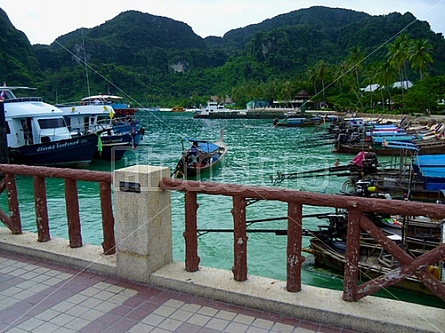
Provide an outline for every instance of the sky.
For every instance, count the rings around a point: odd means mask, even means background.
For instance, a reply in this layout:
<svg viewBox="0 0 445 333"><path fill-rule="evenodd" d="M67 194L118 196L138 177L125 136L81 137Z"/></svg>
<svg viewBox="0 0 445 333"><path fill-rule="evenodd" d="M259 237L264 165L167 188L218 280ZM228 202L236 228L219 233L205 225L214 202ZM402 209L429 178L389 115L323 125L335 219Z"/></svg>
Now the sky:
<svg viewBox="0 0 445 333"><path fill-rule="evenodd" d="M324 6L334 8L345 8L367 13L371 15L382 15L394 12L404 13L411 12L417 19L428 22L434 32L445 34L445 0L341 0L321 1L279 0L130 0L0 0L0 8L4 10L15 28L24 32L32 44L50 44L58 37L82 27L87 28L93 28L113 18L123 11L135 10L154 15L167 17L188 24L196 34L202 37L213 36L222 36L230 30L261 22L266 19L296 10L316 6Z"/></svg>

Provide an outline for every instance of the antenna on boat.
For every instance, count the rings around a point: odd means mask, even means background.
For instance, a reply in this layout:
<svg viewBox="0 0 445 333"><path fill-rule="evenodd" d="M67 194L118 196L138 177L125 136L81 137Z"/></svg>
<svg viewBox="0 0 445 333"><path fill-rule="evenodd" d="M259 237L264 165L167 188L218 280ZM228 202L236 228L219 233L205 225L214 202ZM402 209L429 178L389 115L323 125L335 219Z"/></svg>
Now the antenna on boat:
<svg viewBox="0 0 445 333"><path fill-rule="evenodd" d="M86 54L85 42L84 39L83 28L81 28L82 42L83 46L84 58L84 63L86 75L87 87L88 92L88 96L91 96L90 87L88 71L87 61Z"/></svg>

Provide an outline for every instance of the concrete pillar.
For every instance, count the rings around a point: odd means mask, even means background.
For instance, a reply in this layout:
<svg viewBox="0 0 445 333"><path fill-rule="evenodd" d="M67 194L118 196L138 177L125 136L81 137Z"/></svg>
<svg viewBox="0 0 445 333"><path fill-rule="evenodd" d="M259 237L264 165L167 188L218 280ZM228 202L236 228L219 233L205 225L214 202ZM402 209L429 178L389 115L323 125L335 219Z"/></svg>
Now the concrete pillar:
<svg viewBox="0 0 445 333"><path fill-rule="evenodd" d="M170 168L144 165L137 165L114 171L115 220L117 253L117 272L120 277L142 282L149 282L150 274L173 261L171 209L171 192L159 190L159 182L164 177L170 177Z"/></svg>

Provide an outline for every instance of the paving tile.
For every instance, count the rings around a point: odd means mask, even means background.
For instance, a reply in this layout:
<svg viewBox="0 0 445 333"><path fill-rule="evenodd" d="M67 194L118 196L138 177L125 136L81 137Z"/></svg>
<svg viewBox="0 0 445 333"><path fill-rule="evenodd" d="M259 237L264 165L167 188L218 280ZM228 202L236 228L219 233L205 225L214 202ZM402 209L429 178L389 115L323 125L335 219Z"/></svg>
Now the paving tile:
<svg viewBox="0 0 445 333"><path fill-rule="evenodd" d="M76 317L73 316L69 314L63 313L62 313L57 316L51 319L50 321L55 324L59 326L64 326L68 323L76 318Z"/></svg>
<svg viewBox="0 0 445 333"><path fill-rule="evenodd" d="M212 317L201 314L193 314L187 321L187 322L201 326L205 326L211 319L211 318Z"/></svg>
<svg viewBox="0 0 445 333"><path fill-rule="evenodd" d="M242 323L243 324L250 325L254 322L255 318L250 316L247 316L243 314L237 314L233 319L234 322ZM255 326L257 326L256 324Z"/></svg>
<svg viewBox="0 0 445 333"><path fill-rule="evenodd" d="M37 328L38 327L45 323L44 321L36 318L31 318L17 325L17 327L26 331L31 332Z"/></svg>
<svg viewBox="0 0 445 333"><path fill-rule="evenodd" d="M252 326L262 328L268 330L273 326L274 322L271 321L258 318L257 318L253 321Z"/></svg>
<svg viewBox="0 0 445 333"><path fill-rule="evenodd" d="M216 318L211 318L207 323L205 326L206 327L222 331L227 327L230 322L230 321L222 319Z"/></svg>
<svg viewBox="0 0 445 333"><path fill-rule="evenodd" d="M249 325L244 324L237 322L230 322L226 328L225 327L224 332L233 333L244 333L248 331Z"/></svg>
<svg viewBox="0 0 445 333"><path fill-rule="evenodd" d="M53 309L48 309L42 312L41 312L35 316L35 317L44 321L48 321L58 316L60 313Z"/></svg>
<svg viewBox="0 0 445 333"><path fill-rule="evenodd" d="M76 318L71 321L67 323L64 327L74 330L78 330L89 324L89 321L86 320L82 318Z"/></svg>
<svg viewBox="0 0 445 333"><path fill-rule="evenodd" d="M246 333L275 333L275 332L252 326L251 326L247 329ZM278 332L281 333L283 332Z"/></svg>
<svg viewBox="0 0 445 333"><path fill-rule="evenodd" d="M168 331L173 332L182 324L182 321L170 318L166 318L165 320L161 322L158 326L158 328L164 329Z"/></svg>
<svg viewBox="0 0 445 333"><path fill-rule="evenodd" d="M170 291L83 271L79 272L73 269L42 261L0 252L0 332L67 333L118 333L125 332L136 333L141 332L168 333L172 332L181 333L277 333L312 333L316 332L333 333L355 333L350 331L266 312L177 292Z"/></svg>
<svg viewBox="0 0 445 333"><path fill-rule="evenodd" d="M165 318L164 316L161 316L154 313L152 313L143 319L142 322L153 326L155 327L159 325Z"/></svg>
<svg viewBox="0 0 445 333"><path fill-rule="evenodd" d="M33 332L31 333L47 333L58 332L60 328L61 327L52 323L46 322L31 331Z"/></svg>
<svg viewBox="0 0 445 333"><path fill-rule="evenodd" d="M214 316L217 318L226 319L224 320L229 320L229 321L234 319L237 315L237 313L227 311L223 310L221 310ZM253 321L253 318L252 319Z"/></svg>
<svg viewBox="0 0 445 333"><path fill-rule="evenodd" d="M200 307L200 309L196 312L203 315L212 316L213 316L219 311L217 310L207 306L202 306L204 307Z"/></svg>
<svg viewBox="0 0 445 333"><path fill-rule="evenodd" d="M153 313L157 314L161 316L167 317L171 315L172 313L176 311L176 309L171 307L165 306L161 306L157 308Z"/></svg>
<svg viewBox="0 0 445 333"><path fill-rule="evenodd" d="M153 326L143 323L137 323L136 325L129 329L128 333L146 333L153 332L151 331L155 328ZM178 333L182 333L183 332L177 331ZM196 332L198 331L193 331Z"/></svg>
<svg viewBox="0 0 445 333"><path fill-rule="evenodd" d="M186 311L185 311L181 309L177 309L170 317L170 318L178 320L184 322L188 320L193 314L193 313Z"/></svg>
<svg viewBox="0 0 445 333"><path fill-rule="evenodd" d="M181 306L181 309L185 311L192 312L194 313L200 311L200 309L203 307L197 304L185 304ZM216 310L215 313L217 312Z"/></svg>
<svg viewBox="0 0 445 333"><path fill-rule="evenodd" d="M133 310L124 317L135 321L140 321L146 317L147 316L147 312L139 309L134 309L136 310Z"/></svg>

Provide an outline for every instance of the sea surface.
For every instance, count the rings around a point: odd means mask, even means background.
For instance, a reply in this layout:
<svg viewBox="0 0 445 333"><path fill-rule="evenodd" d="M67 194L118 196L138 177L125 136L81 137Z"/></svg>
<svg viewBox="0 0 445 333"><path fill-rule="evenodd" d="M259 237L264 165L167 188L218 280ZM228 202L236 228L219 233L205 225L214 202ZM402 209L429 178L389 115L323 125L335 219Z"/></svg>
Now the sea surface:
<svg viewBox="0 0 445 333"><path fill-rule="evenodd" d="M161 165L174 169L183 149L190 146L189 138L217 140L222 129L229 150L223 165L216 170L203 176L202 180L215 182L269 186L321 193L339 194L347 178L328 175L323 171L273 184L278 172L287 174L312 170L323 170L333 166L338 157L342 165L350 162L354 155L332 154L332 137L328 136L327 125L304 128L272 127L273 120L229 119L194 119L191 112L177 113L140 111L136 118L146 129L144 139L137 149L126 152L123 159L117 162L94 161L88 169L110 171L138 164ZM286 236L277 236L274 232L248 233L248 274L261 276L286 281ZM78 182L83 242L100 246L102 239L101 216L98 183ZM232 233L210 232L199 236L198 252L201 259L200 265L229 270L233 267L233 237ZM205 195L198 195L198 229L233 229L232 212L232 197ZM248 229L286 229L287 220L283 219L287 214L287 205L281 202L259 201L247 206L247 221L268 219L272 221L249 223ZM48 203L51 233L52 237L68 238L63 180L47 179ZM172 192L172 205L174 261L185 261L185 246L182 234L184 230L184 192ZM312 257L308 254L302 274L303 284L340 290L344 284L341 277L329 271L314 267ZM36 232L32 177L18 177L20 212L24 230ZM437 299L390 288L377 295L445 308L444 302ZM310 217L303 220L304 229L317 230L318 226L327 223L324 219ZM303 215L334 212L332 208L304 206ZM0 197L1 208L8 206L4 193ZM309 246L309 237L304 237L304 246Z"/></svg>

